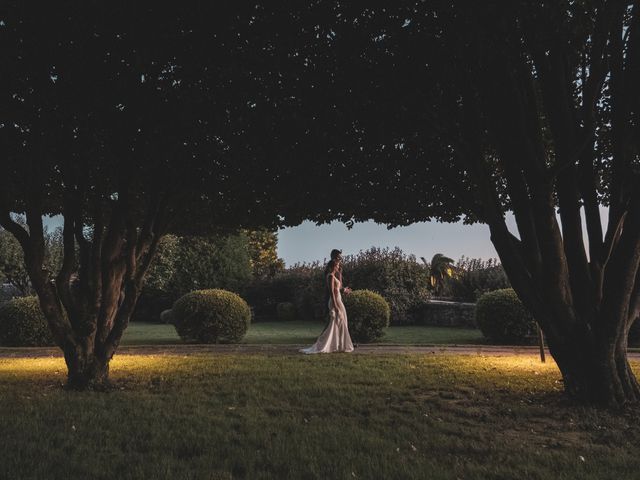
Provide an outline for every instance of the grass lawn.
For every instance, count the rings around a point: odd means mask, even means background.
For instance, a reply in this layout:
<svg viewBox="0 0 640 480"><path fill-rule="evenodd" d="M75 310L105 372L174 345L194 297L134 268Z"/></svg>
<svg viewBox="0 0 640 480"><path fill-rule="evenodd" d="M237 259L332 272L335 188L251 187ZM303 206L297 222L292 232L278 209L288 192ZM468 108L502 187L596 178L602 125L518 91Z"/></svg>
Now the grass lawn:
<svg viewBox="0 0 640 480"><path fill-rule="evenodd" d="M390 327L379 343L406 344L474 344L484 343L483 337L479 330L473 329L413 326ZM325 326L319 322L291 321L293 322L260 322L252 324L242 343L254 344L312 344ZM163 344L173 344L182 343L172 325L132 322L126 330L122 341L122 345Z"/></svg>
<svg viewBox="0 0 640 480"><path fill-rule="evenodd" d="M117 355L112 363L112 378L118 387L110 393L81 393L64 391L59 387L66 371L61 358L18 359L0 358L0 478L14 479L290 479L594 479L637 479L640 468L640 435L638 411L616 414L567 405L560 391L559 374L553 363L541 364L532 357L492 357L401 355L229 355L159 356Z"/></svg>

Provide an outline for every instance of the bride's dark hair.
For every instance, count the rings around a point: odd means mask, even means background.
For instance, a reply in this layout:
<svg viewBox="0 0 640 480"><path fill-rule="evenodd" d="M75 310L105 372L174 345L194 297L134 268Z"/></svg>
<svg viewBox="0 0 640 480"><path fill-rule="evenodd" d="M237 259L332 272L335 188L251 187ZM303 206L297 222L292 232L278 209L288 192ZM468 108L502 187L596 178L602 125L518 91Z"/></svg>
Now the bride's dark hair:
<svg viewBox="0 0 640 480"><path fill-rule="evenodd" d="M326 264L324 272L325 298L325 306L331 296L331 289L328 282L327 277L330 273L332 273L334 269L337 262L335 260L331 260Z"/></svg>
<svg viewBox="0 0 640 480"><path fill-rule="evenodd" d="M330 260L327 264L325 268L324 272L325 278L329 273L333 272L334 269L337 262L334 260Z"/></svg>

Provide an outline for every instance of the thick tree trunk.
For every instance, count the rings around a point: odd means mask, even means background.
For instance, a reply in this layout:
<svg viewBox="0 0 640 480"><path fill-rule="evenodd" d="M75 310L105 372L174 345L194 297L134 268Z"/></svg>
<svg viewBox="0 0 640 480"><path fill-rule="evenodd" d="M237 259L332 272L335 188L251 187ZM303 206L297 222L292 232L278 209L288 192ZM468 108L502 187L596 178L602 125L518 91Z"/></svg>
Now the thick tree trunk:
<svg viewBox="0 0 640 480"><path fill-rule="evenodd" d="M109 386L109 360L92 352L88 352L78 348L70 348L64 351L64 356L68 371L67 388L78 390L94 389L99 390L107 389Z"/></svg>
<svg viewBox="0 0 640 480"><path fill-rule="evenodd" d="M538 283L528 276L514 253L513 241L502 224L498 223L491 225L492 239L514 288L522 300L534 314L546 336L550 351L561 372L566 393L574 402L618 408L640 400L640 386L627 360L627 339L631 318L635 313L635 298L631 292L637 272L633 268L638 263L634 223L627 221L626 234L618 244L616 252L609 261L604 301L599 302L599 310L585 316L577 311L572 296L557 296L562 289L539 288ZM552 272L545 285L566 283L568 275L564 272ZM563 245L557 237L553 243L557 245ZM581 296L577 296L577 302L581 302Z"/></svg>
<svg viewBox="0 0 640 480"><path fill-rule="evenodd" d="M72 322L75 326L75 341L65 343L61 346L68 369L68 388L79 390L91 389L102 390L110 388L109 373L109 362L116 351L134 308L138 297L139 285L134 282L121 280L110 283L104 288L109 290L109 294L103 291L100 306L100 313L95 320L89 310L80 310L78 318L71 318Z"/></svg>
<svg viewBox="0 0 640 480"><path fill-rule="evenodd" d="M562 375L565 392L571 400L579 403L618 408L640 401L640 388L637 380L630 367L627 356L627 337L628 329L624 330L617 340L612 342L601 336L593 334L590 329L577 329L560 336L552 331L546 336L550 351Z"/></svg>

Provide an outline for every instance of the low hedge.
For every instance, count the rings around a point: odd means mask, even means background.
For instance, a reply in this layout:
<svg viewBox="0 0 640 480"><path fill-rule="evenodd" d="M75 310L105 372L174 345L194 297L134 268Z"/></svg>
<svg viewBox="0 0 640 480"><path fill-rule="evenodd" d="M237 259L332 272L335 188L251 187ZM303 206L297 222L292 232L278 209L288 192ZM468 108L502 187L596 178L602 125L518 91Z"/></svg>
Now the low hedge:
<svg viewBox="0 0 640 480"><path fill-rule="evenodd" d="M39 303L38 298L34 296L15 298L1 305L0 306L0 345L16 347L21 346L47 346L54 345L54 341L50 330Z"/></svg>
<svg viewBox="0 0 640 480"><path fill-rule="evenodd" d="M356 290L343 297L344 304L347 311L347 315L350 335L354 341L362 343L368 343L379 339L384 335L384 331L389 325L390 315L391 311L388 302L378 293L368 290Z"/></svg>
<svg viewBox="0 0 640 480"><path fill-rule="evenodd" d="M184 341L192 343L237 343L243 338L247 331L251 320L251 311L247 303L238 294L220 289L209 289L190 292L176 301L171 311L170 316L178 334Z"/></svg>

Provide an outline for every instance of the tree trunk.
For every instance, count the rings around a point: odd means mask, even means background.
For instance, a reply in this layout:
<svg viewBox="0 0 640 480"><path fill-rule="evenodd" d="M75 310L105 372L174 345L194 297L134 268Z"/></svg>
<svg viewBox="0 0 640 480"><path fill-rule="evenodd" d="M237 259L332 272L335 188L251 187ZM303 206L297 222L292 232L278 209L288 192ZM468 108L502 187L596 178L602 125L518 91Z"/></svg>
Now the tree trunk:
<svg viewBox="0 0 640 480"><path fill-rule="evenodd" d="M76 325L75 340L73 344L64 344L62 348L68 369L68 388L79 390L92 389L101 390L110 388L109 373L109 363L117 348L135 306L139 291L139 286L134 283L120 280L109 284L103 291L100 307L100 312L96 322L88 311L81 311L79 316L74 323Z"/></svg>
<svg viewBox="0 0 640 480"><path fill-rule="evenodd" d="M561 339L547 336L550 351L560 370L563 380L565 392L574 402L617 408L640 400L640 389L637 381L629 365L626 353L626 340L622 337L617 344L610 345L602 339L577 334Z"/></svg>
<svg viewBox="0 0 640 480"><path fill-rule="evenodd" d="M67 388L78 390L86 390L90 389L101 390L109 388L109 359L104 358L92 352L88 352L78 348L71 348L64 351L64 356L68 371Z"/></svg>

